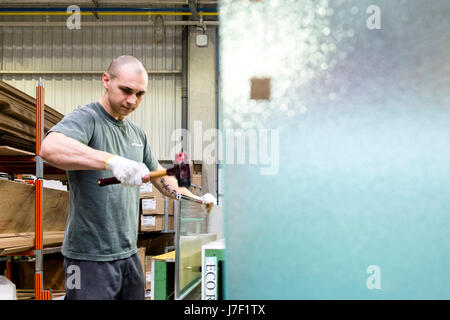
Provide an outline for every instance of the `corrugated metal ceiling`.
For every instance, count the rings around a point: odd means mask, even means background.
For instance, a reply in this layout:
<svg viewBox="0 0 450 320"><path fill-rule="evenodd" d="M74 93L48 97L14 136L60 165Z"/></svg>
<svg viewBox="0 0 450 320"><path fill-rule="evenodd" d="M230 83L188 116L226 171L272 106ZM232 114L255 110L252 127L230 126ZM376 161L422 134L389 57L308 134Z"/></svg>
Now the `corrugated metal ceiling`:
<svg viewBox="0 0 450 320"><path fill-rule="evenodd" d="M101 82L101 72L107 69L111 60L116 56L123 54L130 54L139 58L150 72L148 92L140 106L129 118L145 130L156 156L162 160L173 158L171 135L173 131L181 126L181 26L166 28L165 42L160 43L154 42L153 27L142 27L120 26L121 21L137 20L135 17L107 17L111 21L117 21L117 27L83 27L79 30L71 30L59 27L3 27L0 36L0 57L1 79L34 97L38 77L43 77L45 92L45 103L65 115L78 106L98 100L104 92ZM15 19L31 21L41 20L45 17L7 17L8 22ZM152 74L156 71L165 70L172 73ZM66 17L52 17L53 20L62 20ZM171 20L180 19L182 17L166 17ZM0 17L4 22L6 17Z"/></svg>

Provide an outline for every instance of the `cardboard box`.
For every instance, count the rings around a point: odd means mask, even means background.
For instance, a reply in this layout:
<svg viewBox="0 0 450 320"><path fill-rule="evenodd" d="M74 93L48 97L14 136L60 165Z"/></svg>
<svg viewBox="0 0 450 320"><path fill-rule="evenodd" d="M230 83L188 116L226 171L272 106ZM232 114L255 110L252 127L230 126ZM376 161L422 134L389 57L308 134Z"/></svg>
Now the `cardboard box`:
<svg viewBox="0 0 450 320"><path fill-rule="evenodd" d="M145 183L140 186L140 192L143 193L149 193L153 192L153 188L154 190L152 183Z"/></svg>
<svg viewBox="0 0 450 320"><path fill-rule="evenodd" d="M193 174L200 174L201 176L202 172L202 162L200 161L193 161L192 170Z"/></svg>
<svg viewBox="0 0 450 320"><path fill-rule="evenodd" d="M152 271L151 273L152 267L152 260L153 256L145 256L145 274L144 272L146 285L145 287L147 290L151 289L152 275Z"/></svg>
<svg viewBox="0 0 450 320"><path fill-rule="evenodd" d="M152 277L153 277L151 272L147 272L145 275L145 288L146 290L150 290L151 289Z"/></svg>
<svg viewBox="0 0 450 320"><path fill-rule="evenodd" d="M138 249L138 253L139 257L143 272L143 273L145 277L146 270L145 261L146 261L145 257L145 253L146 249L145 247L139 247Z"/></svg>
<svg viewBox="0 0 450 320"><path fill-rule="evenodd" d="M59 253L54 253L50 254L46 254L43 260L43 289L61 290L65 290L65 274L63 265L64 257ZM35 261L27 261L23 260L15 261L13 260L11 265L12 275L12 282L16 285L16 289L34 289L35 283Z"/></svg>
<svg viewBox="0 0 450 320"><path fill-rule="evenodd" d="M152 256L159 255L165 253L166 247L174 247L175 233L173 232L168 233L164 233L154 232L155 233L150 232L144 236L140 236L137 241L137 247L146 247L146 256ZM146 264L149 262L150 258L147 258ZM151 268L151 264L149 265L145 265L149 268Z"/></svg>
<svg viewBox="0 0 450 320"><path fill-rule="evenodd" d="M202 187L202 162L200 161L193 161L192 167L192 171L191 184L200 187ZM200 196L201 193L199 189L197 188L192 187L191 190L196 195Z"/></svg>
<svg viewBox="0 0 450 320"><path fill-rule="evenodd" d="M200 174L192 174L192 178L191 183L197 186L202 186L202 175Z"/></svg>
<svg viewBox="0 0 450 320"><path fill-rule="evenodd" d="M147 273L151 273L152 267L152 261L153 255L151 256L145 256L145 272Z"/></svg>
<svg viewBox="0 0 450 320"><path fill-rule="evenodd" d="M153 189L156 191L150 192L140 192L140 197L141 199L150 198L158 197L162 198L166 197L160 191L155 188Z"/></svg>
<svg viewBox="0 0 450 320"><path fill-rule="evenodd" d="M164 208L165 202L164 198L160 197L153 197L151 198L141 199L142 213L144 215L164 214Z"/></svg>
<svg viewBox="0 0 450 320"><path fill-rule="evenodd" d="M152 185L152 183L144 183L140 188L140 197L143 198L144 198L163 197L165 196L157 189L157 188Z"/></svg>
<svg viewBox="0 0 450 320"><path fill-rule="evenodd" d="M175 200L171 198L168 198L168 214L170 215L174 215L174 202Z"/></svg>
<svg viewBox="0 0 450 320"><path fill-rule="evenodd" d="M192 185L190 189L192 193L198 196L201 196L201 191L199 188L195 188L198 187L202 188L202 175L200 174L194 174L196 173L192 174L191 185ZM196 187L194 187L195 184Z"/></svg>
<svg viewBox="0 0 450 320"><path fill-rule="evenodd" d="M167 197L150 197L152 198L147 198L139 200L141 201L142 214L145 215L153 215L157 214L164 215L165 213L165 198ZM167 199L168 209L168 214L173 216L174 212L174 206L173 199L169 198Z"/></svg>
<svg viewBox="0 0 450 320"><path fill-rule="evenodd" d="M140 218L140 231L144 232L149 231L160 231L164 230L164 224L165 216L163 215L141 215ZM168 230L173 230L174 228L174 216L172 215L173 216L168 216Z"/></svg>
<svg viewBox="0 0 450 320"><path fill-rule="evenodd" d="M152 267L152 260L153 256L146 256L145 253L145 249L147 248L142 248L143 250L143 257L144 265L143 263L144 268L145 288L146 290L150 290L151 289L152 275L151 271Z"/></svg>

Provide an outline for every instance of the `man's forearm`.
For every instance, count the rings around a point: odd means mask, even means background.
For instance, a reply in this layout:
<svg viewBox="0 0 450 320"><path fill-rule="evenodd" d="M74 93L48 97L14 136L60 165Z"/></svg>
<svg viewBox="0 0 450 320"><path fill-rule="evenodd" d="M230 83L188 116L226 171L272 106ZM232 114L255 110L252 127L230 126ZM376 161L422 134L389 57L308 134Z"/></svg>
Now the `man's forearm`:
<svg viewBox="0 0 450 320"><path fill-rule="evenodd" d="M44 140L41 146L41 151L40 155L45 161L58 168L66 170L105 170L105 162L112 154L94 149L89 147L74 139L68 137L61 133L55 132L51 132Z"/></svg>
<svg viewBox="0 0 450 320"><path fill-rule="evenodd" d="M177 194L180 193L194 198L199 199L199 197L195 195L186 188L184 187L179 187L176 178L170 176L166 176L159 179L152 181L154 185L158 188L158 190L166 196L170 197L175 199Z"/></svg>

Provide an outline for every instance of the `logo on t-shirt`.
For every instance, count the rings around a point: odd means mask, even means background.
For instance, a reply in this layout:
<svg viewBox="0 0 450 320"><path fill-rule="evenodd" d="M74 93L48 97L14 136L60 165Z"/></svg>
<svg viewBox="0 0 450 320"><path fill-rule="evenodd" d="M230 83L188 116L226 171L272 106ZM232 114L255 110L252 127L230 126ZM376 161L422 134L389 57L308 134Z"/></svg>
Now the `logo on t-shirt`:
<svg viewBox="0 0 450 320"><path fill-rule="evenodd" d="M142 147L144 146L140 143L133 142L131 145L135 147Z"/></svg>

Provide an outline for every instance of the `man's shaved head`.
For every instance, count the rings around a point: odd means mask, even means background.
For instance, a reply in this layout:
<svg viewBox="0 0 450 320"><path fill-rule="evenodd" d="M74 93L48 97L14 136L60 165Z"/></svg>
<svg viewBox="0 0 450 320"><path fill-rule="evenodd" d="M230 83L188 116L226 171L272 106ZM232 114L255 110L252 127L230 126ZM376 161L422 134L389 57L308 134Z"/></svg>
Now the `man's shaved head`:
<svg viewBox="0 0 450 320"><path fill-rule="evenodd" d="M105 92L99 102L111 116L118 120L122 121L132 112L138 107L144 96L147 90L148 82L148 74L142 63L135 57L127 55L123 55L115 58L111 63L107 71L102 76L102 82Z"/></svg>
<svg viewBox="0 0 450 320"><path fill-rule="evenodd" d="M113 60L108 68L107 72L110 76L111 80L117 77L124 66L126 66L127 70L134 70L137 74L142 73L147 73L147 72L144 66L138 59L133 56L127 55L123 55L117 57Z"/></svg>

